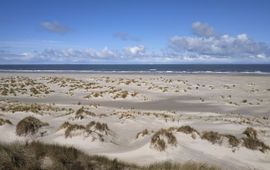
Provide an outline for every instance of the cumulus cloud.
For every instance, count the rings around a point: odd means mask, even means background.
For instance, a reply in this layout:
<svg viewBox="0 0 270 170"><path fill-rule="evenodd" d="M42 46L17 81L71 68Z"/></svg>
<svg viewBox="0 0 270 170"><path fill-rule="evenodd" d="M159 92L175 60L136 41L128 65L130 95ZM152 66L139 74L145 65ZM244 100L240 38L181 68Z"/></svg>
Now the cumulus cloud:
<svg viewBox="0 0 270 170"><path fill-rule="evenodd" d="M188 53L189 55L204 56L208 56L212 58L228 58L232 60L247 59L264 59L270 57L270 49L268 45L264 43L255 41L250 38L245 34L241 34L233 36L227 34L221 35L216 35L211 27L208 26L208 25L197 22L192 24L193 30L195 26L197 32L195 37L191 36L173 36L170 40L170 46L174 50L179 53Z"/></svg>
<svg viewBox="0 0 270 170"><path fill-rule="evenodd" d="M270 48L268 44L254 40L244 33L236 35L222 34L215 32L213 28L207 24L199 22L192 23L192 29L195 35L187 36L183 36L175 35L169 39L169 47L165 47L164 49L157 51L151 51L143 45L137 45L125 47L121 49L111 49L107 47L98 50L91 48L82 49L72 48L63 48L62 46L58 46L54 43L53 48L48 48L43 45L42 46L47 49L36 51L15 54L5 50L7 45L15 44L10 42L6 43L0 43L0 64L9 63L70 63L68 64L77 63L111 63L109 64L118 63L164 63L270 63ZM127 39L125 34L123 34L122 38ZM58 32L61 32L62 29L58 28ZM41 49L39 45L37 49ZM31 45L37 43L31 43Z"/></svg>
<svg viewBox="0 0 270 170"><path fill-rule="evenodd" d="M140 45L136 46L128 47L124 48L124 51L127 56L140 56L145 54L145 47L143 45Z"/></svg>
<svg viewBox="0 0 270 170"><path fill-rule="evenodd" d="M17 55L5 54L6 55L0 53L0 63L8 63L16 61L16 63L56 63L54 64L67 63L69 64L74 63L168 63L173 60L173 57L165 57L164 54L147 51L143 45L135 45L137 46L126 47L122 49L118 50L114 50L107 47L102 48L104 49L97 50L92 48L82 49L67 48L63 49L45 49L41 51L34 51Z"/></svg>
<svg viewBox="0 0 270 170"><path fill-rule="evenodd" d="M121 50L113 50L106 47L100 50L92 49L94 48L80 49L81 50L71 48L61 49L46 49L42 51L36 51L24 53L18 55L12 54L5 54L0 52L0 58L2 63L8 63L11 61L16 61L19 63L25 62L34 63L123 63L128 62L135 61L139 62L138 58L143 59L139 57L146 55L145 54L145 48L142 45L127 47Z"/></svg>
<svg viewBox="0 0 270 170"><path fill-rule="evenodd" d="M40 23L41 27L50 32L58 33L62 34L68 32L69 30L69 28L60 24L59 22L55 21L45 21Z"/></svg>
<svg viewBox="0 0 270 170"><path fill-rule="evenodd" d="M106 47L100 50L91 49L91 48L81 50L77 50L72 48L62 49L46 49L40 52L35 52L30 54L36 59L36 60L49 62L66 63L91 63L91 61L104 60L111 59L115 57L116 57L116 52L112 51Z"/></svg>
<svg viewBox="0 0 270 170"><path fill-rule="evenodd" d="M128 34L130 33L122 32L117 32L113 34L113 37L119 39L123 41L139 41L139 38L135 36Z"/></svg>

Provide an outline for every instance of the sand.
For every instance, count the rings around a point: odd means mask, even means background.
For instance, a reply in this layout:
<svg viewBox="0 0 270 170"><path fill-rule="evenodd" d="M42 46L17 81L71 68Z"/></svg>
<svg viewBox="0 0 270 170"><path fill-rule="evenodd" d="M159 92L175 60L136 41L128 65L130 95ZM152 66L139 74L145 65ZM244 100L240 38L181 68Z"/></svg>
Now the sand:
<svg viewBox="0 0 270 170"><path fill-rule="evenodd" d="M193 161L206 163L226 169L270 169L270 150L262 151L245 147L242 139L246 137L243 132L247 127L251 127L257 131L259 140L270 146L270 76L217 74L165 74L98 74L76 73L0 73L0 109L0 118L9 120L13 123L0 125L0 142L10 143L17 141L23 142L37 140L48 143L73 146L90 155L97 154L119 159L125 161L142 165L167 160L175 162ZM50 124L42 128L35 134L30 134L23 136L16 135L16 124L26 116L33 116ZM66 128L59 128L65 122L85 126L92 121L108 124L108 131L92 127L93 133L89 133L82 129L78 129L71 132L70 136L65 136ZM160 137L165 140L166 148L161 151L154 147L152 137L162 128L172 133L176 139L176 144L170 144L164 136ZM229 134L234 136L241 142L236 146L231 146L224 136L216 143L203 139L203 132L212 131L222 134ZM168 129L172 127L180 127L187 125L197 130L198 134L193 132L189 134ZM28 106L35 104L41 106L41 110L31 110L15 109L11 106ZM148 134L136 136L145 129L149 130ZM76 112L83 107L83 112L76 116ZM5 87L8 94L3 93ZM38 90L36 94L32 87Z"/></svg>

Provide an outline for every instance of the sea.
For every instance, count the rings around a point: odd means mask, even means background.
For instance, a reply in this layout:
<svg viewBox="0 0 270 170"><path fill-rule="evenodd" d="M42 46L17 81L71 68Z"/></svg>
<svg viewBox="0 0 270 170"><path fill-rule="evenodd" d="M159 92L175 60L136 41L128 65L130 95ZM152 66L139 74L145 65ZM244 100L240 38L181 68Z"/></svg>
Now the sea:
<svg viewBox="0 0 270 170"><path fill-rule="evenodd" d="M18 64L14 65L0 65L0 72L43 72L47 73L48 72L71 73L75 72L92 73L143 73L143 74L147 73L151 73L151 74L155 73L178 74L205 74L203 73L212 74L259 74L270 75L270 64L31 64L21 65Z"/></svg>

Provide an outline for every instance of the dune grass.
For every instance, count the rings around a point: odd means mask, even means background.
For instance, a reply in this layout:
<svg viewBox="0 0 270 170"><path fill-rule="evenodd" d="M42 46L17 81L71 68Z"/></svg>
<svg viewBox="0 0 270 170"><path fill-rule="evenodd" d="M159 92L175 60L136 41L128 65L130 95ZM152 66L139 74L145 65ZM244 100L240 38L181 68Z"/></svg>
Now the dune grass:
<svg viewBox="0 0 270 170"><path fill-rule="evenodd" d="M87 110L83 107L81 107L81 108L77 110L75 114L75 118L80 119L82 119L86 116L84 115L92 116L96 116L96 114Z"/></svg>
<svg viewBox="0 0 270 170"><path fill-rule="evenodd" d="M231 146L234 147L238 146L240 144L240 140L234 136L229 134L224 134L226 135L222 135L227 138L228 138L228 141Z"/></svg>
<svg viewBox="0 0 270 170"><path fill-rule="evenodd" d="M12 125L12 122L10 120L6 119L0 118L0 126L5 125L3 124L8 124Z"/></svg>
<svg viewBox="0 0 270 170"><path fill-rule="evenodd" d="M29 116L27 117L26 117L19 122L16 126L16 134L20 136L31 134L32 135L36 133L40 128L44 126L48 126L50 124L41 121L38 119L34 117L30 116Z"/></svg>
<svg viewBox="0 0 270 170"><path fill-rule="evenodd" d="M136 139L138 139L141 135L143 137L144 136L149 134L149 133L148 129L144 129L143 131L137 133L136 135Z"/></svg>
<svg viewBox="0 0 270 170"><path fill-rule="evenodd" d="M68 122L64 122L59 128L59 130L61 129L65 129L65 138L72 137L72 132L76 131L77 130L81 130L83 134L84 133L89 134L87 135L94 133L98 135L100 140L103 141L104 141L104 137L103 139L104 134L107 136L110 130L107 124L105 123L103 123L92 121L85 126L84 125L72 124Z"/></svg>
<svg viewBox="0 0 270 170"><path fill-rule="evenodd" d="M203 139L207 140L213 144L217 143L221 138L221 135L217 132L209 131L205 131L201 137Z"/></svg>
<svg viewBox="0 0 270 170"><path fill-rule="evenodd" d="M207 165L209 164L196 163L191 161L183 164L176 164L169 162L164 162L152 164L150 166L142 168L144 169L142 170L218 170L219 168L212 166Z"/></svg>
<svg viewBox="0 0 270 170"><path fill-rule="evenodd" d="M167 147L167 145L175 146L177 143L176 137L173 134L170 130L165 129L161 129L158 131L152 136L151 141L151 145L156 149L160 151L164 151Z"/></svg>
<svg viewBox="0 0 270 170"><path fill-rule="evenodd" d="M246 135L246 137L242 138L243 140L243 144L246 148L254 150L260 150L261 152L265 152L266 150L270 150L270 147L265 144L264 142L260 141L257 137L257 131L251 127L247 127L245 131L242 133Z"/></svg>
<svg viewBox="0 0 270 170"><path fill-rule="evenodd" d="M4 102L6 103L1 103L0 106L1 111L10 112L14 113L17 112L30 112L38 114L49 114L52 112L65 112L70 113L74 112L72 108L68 108L62 107L54 106L50 104L31 103L30 104L28 103L10 102Z"/></svg>
<svg viewBox="0 0 270 170"><path fill-rule="evenodd" d="M83 153L72 147L45 144L38 142L31 142L33 143L23 144L15 143L7 145L8 144L0 144L0 170L39 170L43 169L48 170L215 170L219 168L210 166L206 164L197 163L193 162L189 162L182 164L176 164L169 162L164 162L152 164L144 167L132 164L125 163L116 159L112 160L107 158L103 156L90 156Z"/></svg>
<svg viewBox="0 0 270 170"><path fill-rule="evenodd" d="M177 132L182 132L188 134L190 134L194 132L198 134L200 133L195 129L187 125L186 126L182 126L178 128L177 127Z"/></svg>

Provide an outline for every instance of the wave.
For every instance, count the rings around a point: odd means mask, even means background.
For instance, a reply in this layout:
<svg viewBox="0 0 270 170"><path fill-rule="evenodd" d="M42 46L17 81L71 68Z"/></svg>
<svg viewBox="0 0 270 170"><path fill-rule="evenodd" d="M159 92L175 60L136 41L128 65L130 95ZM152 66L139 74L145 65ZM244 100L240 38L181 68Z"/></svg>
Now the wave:
<svg viewBox="0 0 270 170"><path fill-rule="evenodd" d="M9 69L0 69L0 72L5 73L107 73L105 74L114 73L121 73L126 74L131 73L148 74L146 73L153 74L153 73L160 74L251 74L266 75L270 75L270 72L254 71L183 71L161 70L154 69L146 70L135 71L125 70L120 70L122 71L116 70L29 70Z"/></svg>

